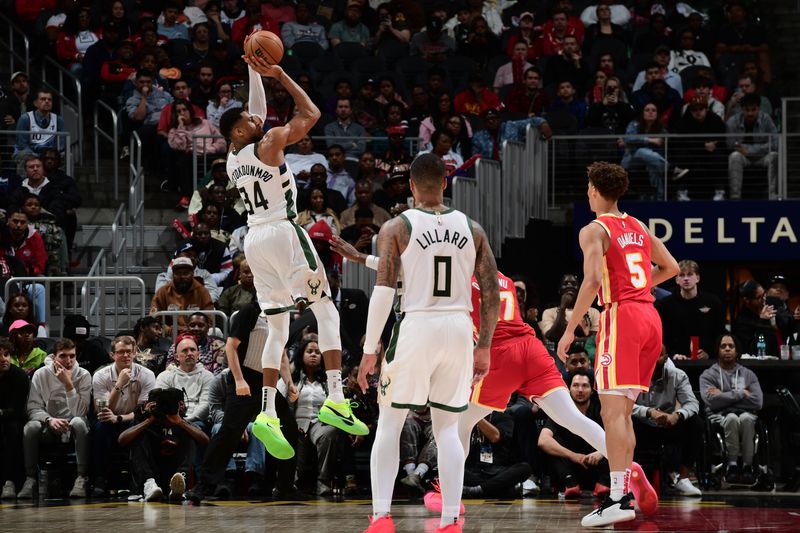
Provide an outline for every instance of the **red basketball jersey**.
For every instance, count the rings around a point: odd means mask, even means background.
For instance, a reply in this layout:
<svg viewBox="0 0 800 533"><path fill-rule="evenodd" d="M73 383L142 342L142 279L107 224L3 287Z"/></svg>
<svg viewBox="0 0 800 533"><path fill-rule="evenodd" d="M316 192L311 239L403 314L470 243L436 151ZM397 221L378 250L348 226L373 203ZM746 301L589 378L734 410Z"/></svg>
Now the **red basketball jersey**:
<svg viewBox="0 0 800 533"><path fill-rule="evenodd" d="M492 340L492 348L507 342L519 340L520 336L528 335L535 336L534 330L522 320L516 297L516 289L513 281L498 271L500 306L498 322ZM471 315L473 322L473 329L474 339L477 343L480 326L480 287L474 275L472 281L472 308Z"/></svg>
<svg viewBox="0 0 800 533"><path fill-rule="evenodd" d="M593 222L599 224L609 236L610 243L603 259L603 277L598 299L601 305L624 301L635 301L652 302L654 298L649 291L652 285L651 270L651 243L648 231L642 222L635 218L626 214L620 215L604 214L597 217Z"/></svg>

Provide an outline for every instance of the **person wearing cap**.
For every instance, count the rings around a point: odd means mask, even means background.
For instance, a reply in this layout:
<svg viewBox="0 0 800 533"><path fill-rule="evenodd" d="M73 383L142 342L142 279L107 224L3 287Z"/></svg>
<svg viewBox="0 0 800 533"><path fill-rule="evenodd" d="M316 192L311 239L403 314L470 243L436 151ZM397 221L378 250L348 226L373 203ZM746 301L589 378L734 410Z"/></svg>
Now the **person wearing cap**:
<svg viewBox="0 0 800 533"><path fill-rule="evenodd" d="M678 166L685 167L691 164L703 170L704 183L698 183L694 180L679 184L678 195L684 198L699 196L710 189L715 190L713 199L718 201L724 199L727 172L725 142L724 135L726 131L725 123L717 114L711 111L711 105L706 97L697 95L684 107L684 111L675 128L675 133L690 135L693 137L675 139L671 150L674 154L671 159Z"/></svg>
<svg viewBox="0 0 800 533"><path fill-rule="evenodd" d="M518 27L513 32L510 36L506 48L506 52L509 56L513 56L514 48L518 42L524 42L527 46L527 50L525 58L527 62L536 62L540 49L537 45L539 39L541 27L535 27L534 14L532 11L525 10L516 17ZM509 9L513 10L520 3Z"/></svg>
<svg viewBox="0 0 800 533"><path fill-rule="evenodd" d="M410 163L394 165L387 173L387 177L382 189L377 190L374 195L374 202L380 207L387 211L393 217L410 207L409 205L411 194L409 182L410 174Z"/></svg>
<svg viewBox="0 0 800 533"><path fill-rule="evenodd" d="M788 280L781 274L771 276L769 282L766 286L767 291L766 296L766 303L773 305L776 311L776 323L780 331L781 337L784 343L788 342L789 338L800 332L800 306L795 307L794 313L790 308L789 301L790 296ZM792 343L797 343L797 339L792 337Z"/></svg>
<svg viewBox="0 0 800 533"><path fill-rule="evenodd" d="M361 3L356 0L348 0L343 20L335 23L331 26L329 33L329 37L332 47L336 47L342 43L358 43L366 49L370 43L370 30L361 22L362 12L362 8Z"/></svg>
<svg viewBox="0 0 800 533"><path fill-rule="evenodd" d="M455 52L456 48L456 43L452 38L443 31L444 21L438 17L432 16L429 21L425 30L414 35L411 40L408 54L412 57L420 57L425 61L429 63L441 63Z"/></svg>
<svg viewBox="0 0 800 533"><path fill-rule="evenodd" d="M11 363L13 345L5 339L0 338L0 480L3 484L1 500L12 500L16 498L16 486L21 480L23 471L20 459L23 455L22 438L22 429L26 419L26 406L30 385L30 381L23 370Z"/></svg>
<svg viewBox="0 0 800 533"><path fill-rule="evenodd" d="M190 239L179 246L176 252L176 256L181 252L190 247L194 249L197 255L198 261L197 265L211 273L214 280L218 286L225 286L227 278L233 271L232 257L229 249L221 242L211 237L210 229L207 224L200 222L194 226Z"/></svg>
<svg viewBox="0 0 800 533"><path fill-rule="evenodd" d="M53 104L53 92L45 89L40 89L33 103L35 110L20 115L15 128L16 130L30 133L20 133L16 134L13 158L17 163L21 163L26 156L39 154L45 148L53 147L63 151L66 144L64 138L52 134L65 131L62 117L52 112ZM21 166L18 170L23 170Z"/></svg>
<svg viewBox="0 0 800 533"><path fill-rule="evenodd" d="M44 364L47 354L44 350L35 345L35 338L37 330L36 326L29 322L22 320L16 320L9 327L9 339L13 347L11 358L12 364L24 370L29 378L39 368Z"/></svg>
<svg viewBox="0 0 800 533"><path fill-rule="evenodd" d="M660 45L655 50L653 57L653 63L648 64L646 68L638 73L633 86L633 92L641 89L651 78L650 71L654 62L659 70L659 77L662 79L682 97L683 93L683 89L681 77L678 73L672 71L668 68L672 57L670 48L666 45Z"/></svg>
<svg viewBox="0 0 800 533"><path fill-rule="evenodd" d="M209 310L214 308L210 294L201 281L194 277L194 263L187 257L178 257L172 261L172 280L157 290L151 302L149 314L154 315L157 311L188 310L202 309ZM187 318L184 314L177 317L177 328L182 331L187 328ZM174 317L165 317L165 333L171 336Z"/></svg>
<svg viewBox="0 0 800 533"><path fill-rule="evenodd" d="M55 343L52 358L48 358L45 365L33 374L27 405L28 420L23 429L24 454L26 478L17 499L32 499L35 484L41 444L50 447L60 440L63 443L74 442L78 475L69 494L70 498L85 498L87 494L90 454L89 424L87 418L91 400L92 378L89 372L77 363L75 345L70 339L62 338Z"/></svg>
<svg viewBox="0 0 800 533"><path fill-rule="evenodd" d="M21 115L26 113L34 109L33 102L34 94L32 94L29 87L28 76L25 72L17 71L11 75L10 80L11 92L0 103L0 128L7 130L16 129L17 122Z"/></svg>
<svg viewBox="0 0 800 533"><path fill-rule="evenodd" d="M462 114L470 114L477 117L489 109L498 109L501 105L500 99L496 94L486 87L486 83L482 75L478 74L473 74L469 79L468 88L456 95L454 101L455 112Z"/></svg>

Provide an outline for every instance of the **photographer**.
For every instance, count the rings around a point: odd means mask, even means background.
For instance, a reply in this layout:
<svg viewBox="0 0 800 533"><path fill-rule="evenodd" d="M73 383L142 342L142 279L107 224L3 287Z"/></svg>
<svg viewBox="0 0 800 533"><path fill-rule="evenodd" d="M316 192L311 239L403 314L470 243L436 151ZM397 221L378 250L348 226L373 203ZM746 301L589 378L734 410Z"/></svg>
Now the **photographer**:
<svg viewBox="0 0 800 533"><path fill-rule="evenodd" d="M144 488L143 496L146 502L159 500L164 496L160 484L169 485L170 489L169 499L181 499L186 489L186 479L195 445L207 445L209 441L208 436L184 418L186 409L183 392L173 388L152 390L141 414L147 418L120 434L118 442L121 447L130 447L130 454L133 480L135 485Z"/></svg>
<svg viewBox="0 0 800 533"><path fill-rule="evenodd" d="M539 324L546 338L554 343L562 336L571 317L577 294L579 282L578 277L573 274L566 274L562 276L559 290L560 302L558 306L546 309L543 313ZM596 332L599 327L600 312L590 307L575 335L577 341L589 337L591 332Z"/></svg>

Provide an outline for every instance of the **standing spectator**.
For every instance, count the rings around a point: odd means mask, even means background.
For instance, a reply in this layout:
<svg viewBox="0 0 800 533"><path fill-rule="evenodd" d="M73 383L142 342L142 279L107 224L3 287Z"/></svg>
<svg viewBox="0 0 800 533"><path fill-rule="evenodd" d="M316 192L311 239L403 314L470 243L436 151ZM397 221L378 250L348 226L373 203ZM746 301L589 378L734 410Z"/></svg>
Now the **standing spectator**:
<svg viewBox="0 0 800 533"><path fill-rule="evenodd" d="M577 39L572 34L564 37L561 47L561 52L548 60L544 75L544 80L545 86L566 81L570 81L578 94L584 94L588 87L587 86L591 75L588 63L583 57Z"/></svg>
<svg viewBox="0 0 800 533"><path fill-rule="evenodd" d="M4 482L0 500L16 499L16 484L21 481L22 468L19 458L23 456L22 437L22 430L23 424L26 419L26 401L29 392L30 382L24 371L12 363L13 346L6 339L0 339L0 481Z"/></svg>
<svg viewBox="0 0 800 533"><path fill-rule="evenodd" d="M306 0L301 0L296 4L295 13L295 20L283 24L280 34L286 49L291 49L296 43L303 42L310 42L319 45L323 50L327 50L330 45L326 33L325 27L312 20L311 15L311 4Z"/></svg>
<svg viewBox="0 0 800 533"><path fill-rule="evenodd" d="M135 362L147 368L157 376L166 369L167 354L171 346L168 340L164 338L162 325L159 320L151 316L146 316L139 319L134 326L133 332L137 345L137 352L134 359Z"/></svg>
<svg viewBox="0 0 800 533"><path fill-rule="evenodd" d="M199 280L194 278L194 266L190 258L184 257L179 257L174 260L172 265L173 273L173 279L157 291L152 300L150 307L150 314L154 315L158 311L176 310L213 309L213 303L208 291ZM169 336L172 332L173 317L165 317L165 331ZM179 330L184 331L187 327L187 319L179 315L177 322Z"/></svg>
<svg viewBox="0 0 800 533"><path fill-rule="evenodd" d="M189 317L186 333L192 336L197 346L198 352L196 363L206 370L214 375L218 375L226 366L224 346L224 340L214 335L209 335L210 323L208 316L201 312L194 312ZM174 343L168 350L167 361L168 368L172 368L175 363L180 363L176 349L178 343Z"/></svg>
<svg viewBox="0 0 800 533"><path fill-rule="evenodd" d="M693 137L677 140L674 145L675 161L676 165L683 166L690 164L694 164L701 168L708 182L713 183L715 201L724 200L725 194L724 175L727 169L726 161L726 152L724 148L726 127L722 119L712 111L712 105L704 96L695 96L690 103L686 105L686 110L677 124L676 133L685 134L694 136L703 135L704 137ZM690 195L694 196L701 191L699 185L690 180L682 185L683 193L678 190L678 195L688 199Z"/></svg>
<svg viewBox="0 0 800 533"><path fill-rule="evenodd" d="M722 302L713 294L699 290L700 274L699 264L691 260L682 260L679 264L680 271L676 278L676 283L680 291L656 302L656 307L662 320L664 344L669 355L676 360L683 360L692 358L708 359L713 352L714 343L724 328L725 314Z"/></svg>
<svg viewBox="0 0 800 533"><path fill-rule="evenodd" d="M38 155L44 148L55 147L61 151L65 150L65 139L52 134L65 131L63 119L52 111L53 105L53 93L43 89L37 92L37 96L33 103L35 110L20 115L16 123L16 130L31 133L17 133L14 151L14 160L20 162L28 155Z"/></svg>
<svg viewBox="0 0 800 533"><path fill-rule="evenodd" d="M243 103L233 97L233 90L230 83L219 83L217 90L216 95L209 103L206 110L206 114L210 123L217 129L219 126L219 120L223 113L230 109L243 107Z"/></svg>
<svg viewBox="0 0 800 533"><path fill-rule="evenodd" d="M341 145L333 144L328 146L328 171L327 184L329 189L339 191L345 199L349 206L355 201L355 183L353 178L346 169L345 164L345 153Z"/></svg>
<svg viewBox="0 0 800 533"><path fill-rule="evenodd" d="M636 91L642 88L651 76L649 71L657 67L658 69L659 78L662 79L681 96L683 95L682 81L679 74L669 69L671 58L671 52L668 46L663 45L656 48L652 62L647 65L645 69L639 72L634 82L633 90Z"/></svg>
<svg viewBox="0 0 800 533"><path fill-rule="evenodd" d="M214 375L203 366L197 341L191 333L180 336L170 350L178 366L171 366L157 376L156 381L156 387L161 389L174 388L183 391L186 411L182 415L187 422L196 426L205 432L211 430L207 425L209 410L208 396L210 385ZM223 347L224 355L224 342L220 341Z"/></svg>
<svg viewBox="0 0 800 533"><path fill-rule="evenodd" d="M365 208L369 210L372 214L372 223L379 227L391 218L388 212L373 203L373 187L372 183L365 179L361 179L356 183L355 190L355 203L340 214L340 221L343 229L356 223L356 218L355 214L358 209Z"/></svg>
<svg viewBox="0 0 800 533"><path fill-rule="evenodd" d="M562 110L575 118L578 129L583 129L585 122L587 110L587 105L585 99L576 97L577 92L573 83L567 79L558 83L557 97L552 103L550 107L550 112L554 112Z"/></svg>
<svg viewBox="0 0 800 533"><path fill-rule="evenodd" d="M759 381L753 371L737 363L737 359L740 353L738 339L734 336L725 333L718 338L716 345L717 363L705 370L700 377L700 392L706 408L706 415L711 423L721 425L724 431L727 456L727 466L724 479L729 483L741 483L752 485L755 481L755 474L752 466L755 442L755 425L758 418L757 413L763 406L763 395ZM738 461L741 456L742 468L739 470Z"/></svg>
<svg viewBox="0 0 800 533"><path fill-rule="evenodd" d="M23 370L29 378L41 367L44 365L47 354L40 348L35 345L34 339L37 329L35 325L29 322L22 320L16 320L10 325L8 330L9 338L13 348L11 356L11 363Z"/></svg>
<svg viewBox="0 0 800 533"><path fill-rule="evenodd" d="M345 11L344 19L333 24L330 29L329 36L331 45L335 48L341 43L354 43L361 44L366 50L370 43L370 30L361 22L362 14L362 6L358 1L350 0L347 4Z"/></svg>
<svg viewBox="0 0 800 533"><path fill-rule="evenodd" d="M476 116L481 116L487 109L498 109L501 103L499 98L496 94L486 87L485 81L481 75L475 74L470 77L468 89L465 90L456 95L454 100L455 112L463 114L470 114Z"/></svg>
<svg viewBox="0 0 800 533"><path fill-rule="evenodd" d="M575 274L564 274L561 279L559 289L560 302L558 306L549 308L544 310L539 325L546 339L554 342L562 336L568 323L572 318L572 312L578 292L579 280ZM580 339L588 337L591 332L599 331L600 312L590 307L576 338Z"/></svg>
<svg viewBox="0 0 800 533"><path fill-rule="evenodd" d="M217 303L217 309L224 312L229 318L235 312L240 310L251 303L256 297L256 291L254 285L254 279L252 271L246 259L244 259L239 263L238 278L238 283L224 290Z"/></svg>
<svg viewBox="0 0 800 533"><path fill-rule="evenodd" d="M26 479L17 497L21 499L31 499L36 481L40 445L44 442L51 446L59 440L63 443L74 441L77 464L77 477L69 494L70 498L86 498L89 468L89 427L87 419L91 397L92 383L91 374L77 364L75 345L70 339L60 339L54 346L52 359L48 360L46 366L36 371L33 376L27 404L28 422L24 428L25 465Z"/></svg>
<svg viewBox="0 0 800 533"><path fill-rule="evenodd" d="M508 111L516 113L524 113L528 116L539 116L549 108L550 102L550 98L542 89L542 80L541 71L535 66L525 70L523 77L519 80L515 77L513 86L508 93L506 100L507 101Z"/></svg>
<svg viewBox="0 0 800 533"><path fill-rule="evenodd" d="M343 146L347 159L357 161L359 156L366 150L366 141L367 133L363 126L353 121L352 99L348 98L338 98L336 106L336 114L337 120L326 125L324 131L329 149L336 144Z"/></svg>
<svg viewBox="0 0 800 533"><path fill-rule="evenodd" d="M214 280L218 286L222 287L233 270L232 257L230 251L223 243L216 239L212 239L208 225L199 221L194 228L190 239L182 244L176 252L176 255L191 248L197 255L197 265L211 273Z"/></svg>
<svg viewBox="0 0 800 533"><path fill-rule="evenodd" d="M412 57L421 57L426 63L441 63L448 57L454 53L456 49L456 43L450 36L443 32L443 21L437 17L432 17L428 23L425 30L414 35L410 42L409 55Z"/></svg>
<svg viewBox="0 0 800 533"><path fill-rule="evenodd" d="M108 496L108 485L106 477L114 453L120 449L118 442L119 435L133 423L135 409L144 404L155 385L155 377L152 371L138 364L133 362L137 348L136 340L132 336L122 335L112 339L110 355L113 363L96 371L92 379L92 386L97 421L94 427L92 444L93 454L92 464L95 469L95 477L93 498L103 498Z"/></svg>
<svg viewBox="0 0 800 533"><path fill-rule="evenodd" d="M766 304L766 292L762 286L754 280L746 280L739 285L738 292L741 299L741 307L732 324L731 331L736 337L737 342L741 343L741 350L752 355L758 355L758 349L759 337L763 337L766 355L779 356L779 333L776 317L777 313L774 306ZM737 345L737 352L741 354L741 351Z"/></svg>
<svg viewBox="0 0 800 533"><path fill-rule="evenodd" d="M689 477L690 471L702 449L702 442L700 438L705 429L703 420L699 416L699 402L695 396L688 377L684 371L675 367L668 355L666 346L664 346L652 375L649 391L639 395L632 411L633 426L636 436L637 452L655 453L660 457L659 451L663 445L665 450L668 473L673 481L675 489L683 496L702 496L701 491L691 483ZM640 464L643 459L636 457Z"/></svg>
<svg viewBox="0 0 800 533"><path fill-rule="evenodd" d="M767 168L768 198L773 200L778 198L778 154L775 149L777 141L777 129L771 118L761 110L760 98L754 94L747 94L741 100L742 111L727 120L727 133L733 135L727 137L728 148L734 150L728 157L729 185L730 199L741 199L744 168L754 165Z"/></svg>
<svg viewBox="0 0 800 533"><path fill-rule="evenodd" d="M420 409L409 410L400 435L400 452L401 464L406 475L399 481L410 489L420 493L424 492L423 482L427 473L436 468L438 451L432 430L430 408L426 406Z"/></svg>
<svg viewBox="0 0 800 533"><path fill-rule="evenodd" d="M163 22L159 23L157 33L169 40L173 40L180 39L189 41L189 30L185 23L178 22L178 18L181 12L180 5L177 1L169 0L165 4L162 14L163 18Z"/></svg>

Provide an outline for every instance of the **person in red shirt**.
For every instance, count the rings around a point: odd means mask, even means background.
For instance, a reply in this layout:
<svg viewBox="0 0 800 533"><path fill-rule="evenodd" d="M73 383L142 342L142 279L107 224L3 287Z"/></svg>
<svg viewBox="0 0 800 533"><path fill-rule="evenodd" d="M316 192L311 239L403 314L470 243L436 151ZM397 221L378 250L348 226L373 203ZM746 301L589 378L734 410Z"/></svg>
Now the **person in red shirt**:
<svg viewBox="0 0 800 533"><path fill-rule="evenodd" d="M603 307L597 341L595 364L596 387L600 397L611 478L611 493L599 508L584 517L581 523L582 527L599 527L635 519L633 497L645 515L652 514L658 507L658 497L638 464L633 461L635 442L631 416L633 406L640 392L647 392L662 346L661 320L653 305L652 287L672 278L679 272L678 264L660 240L650 233L646 225L633 217L620 211L616 201L626 192L629 182L627 173L621 166L604 162L596 162L588 167L588 196L590 208L598 217L580 230L579 239L584 256L584 278L578 293L571 318L558 345L558 355L563 362L574 339L574 332L596 296Z"/></svg>
<svg viewBox="0 0 800 533"><path fill-rule="evenodd" d="M542 36L539 42L539 48L536 53L537 56L552 56L561 53L563 41L566 36L574 36L578 42L579 47L582 46L585 29L579 19L575 17L570 17L567 11L561 7L556 7L552 13L552 19L545 24L542 29Z"/></svg>
<svg viewBox="0 0 800 533"><path fill-rule="evenodd" d="M47 255L42 237L34 228L28 225L28 216L21 210L11 213L7 220L8 233L9 241L6 246L7 254L14 256L22 261L29 276L43 276Z"/></svg>
<svg viewBox="0 0 800 533"><path fill-rule="evenodd" d="M266 30L271 32L280 38L281 32L278 23L271 19L262 10L260 0L247 0L245 4L245 16L235 21L232 26L231 31L231 40L240 47L243 47L245 39L253 30Z"/></svg>
<svg viewBox="0 0 800 533"><path fill-rule="evenodd" d="M470 77L469 82L469 88L456 95L454 103L456 112L462 114L471 114L477 116L481 116L487 109L498 109L501 104L499 97L492 91L486 87L486 84L482 76L476 74Z"/></svg>

